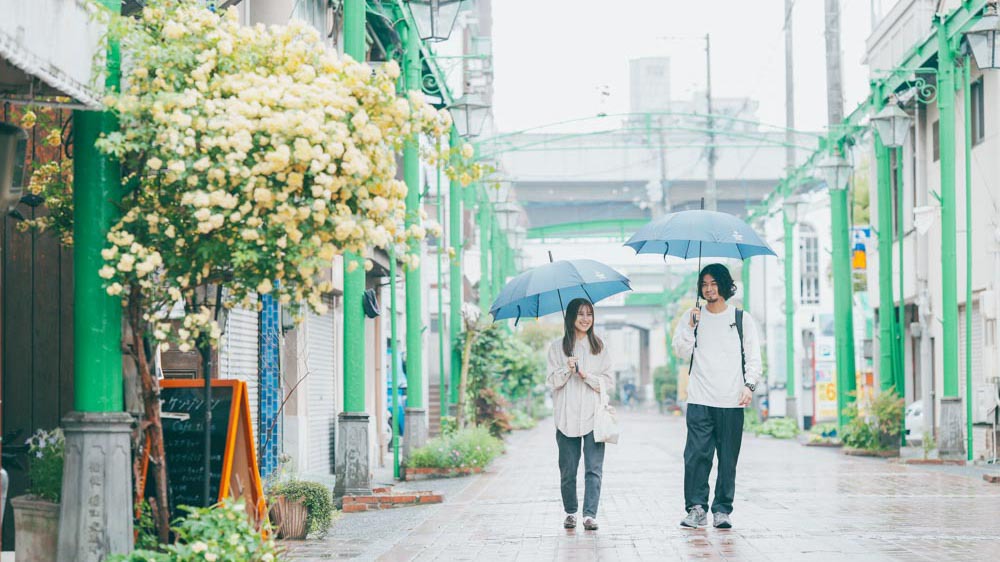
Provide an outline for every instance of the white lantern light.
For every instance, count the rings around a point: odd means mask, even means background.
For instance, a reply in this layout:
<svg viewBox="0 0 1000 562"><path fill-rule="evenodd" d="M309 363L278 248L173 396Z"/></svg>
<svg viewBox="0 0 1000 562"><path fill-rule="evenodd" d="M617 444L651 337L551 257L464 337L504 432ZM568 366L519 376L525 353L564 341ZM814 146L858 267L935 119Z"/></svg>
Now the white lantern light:
<svg viewBox="0 0 1000 562"><path fill-rule="evenodd" d="M1000 52L998 42L998 31L1000 31L1000 18L997 14L996 2L991 2L987 4L983 17L964 34L978 67L982 70L1000 68Z"/></svg>
<svg viewBox="0 0 1000 562"><path fill-rule="evenodd" d="M27 133L19 127L6 123L0 122L0 204L4 213L10 210L19 202L24 186L24 171L26 159Z"/></svg>
<svg viewBox="0 0 1000 562"><path fill-rule="evenodd" d="M448 107L459 135L466 138L476 137L481 134L491 107L478 96L472 95L466 95L456 101Z"/></svg>
<svg viewBox="0 0 1000 562"><path fill-rule="evenodd" d="M897 148L903 146L908 135L912 118L893 102L889 102L876 116L872 117L871 121L883 145L889 148Z"/></svg>
<svg viewBox="0 0 1000 562"><path fill-rule="evenodd" d="M446 41L450 36L455 25L463 0L408 0L415 21L418 34L423 41L430 42L437 42Z"/></svg>
<svg viewBox="0 0 1000 562"><path fill-rule="evenodd" d="M852 170L851 165L838 154L829 154L818 166L830 190L837 191L846 190Z"/></svg>

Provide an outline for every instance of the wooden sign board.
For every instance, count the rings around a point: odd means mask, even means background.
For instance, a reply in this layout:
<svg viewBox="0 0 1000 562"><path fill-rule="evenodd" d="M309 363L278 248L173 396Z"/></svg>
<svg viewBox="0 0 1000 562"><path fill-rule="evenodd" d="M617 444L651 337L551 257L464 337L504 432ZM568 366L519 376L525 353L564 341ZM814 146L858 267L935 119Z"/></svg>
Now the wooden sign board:
<svg viewBox="0 0 1000 562"><path fill-rule="evenodd" d="M227 497L244 498L249 515L259 523L267 514L254 443L253 429L250 421L249 404L245 382L237 380L212 380L212 405L210 471L210 486L217 502ZM170 496L174 517L185 514L177 508L182 505L202 506L204 463L204 381L200 379L169 379L160 381L162 420ZM146 496L153 496L153 486L144 469Z"/></svg>

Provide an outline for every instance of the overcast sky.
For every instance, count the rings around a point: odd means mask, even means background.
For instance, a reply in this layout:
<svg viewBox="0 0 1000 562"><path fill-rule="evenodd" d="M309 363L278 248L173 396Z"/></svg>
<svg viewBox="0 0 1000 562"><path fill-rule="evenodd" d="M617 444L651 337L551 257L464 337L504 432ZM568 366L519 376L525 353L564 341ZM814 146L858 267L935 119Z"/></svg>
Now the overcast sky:
<svg viewBox="0 0 1000 562"><path fill-rule="evenodd" d="M672 99L688 99L705 85L704 33L711 33L713 97L750 97L760 102L760 119L766 123L784 125L784 0L493 0L493 48L495 75L494 113L499 130L506 132L598 114L628 112L629 59L650 56L671 56ZM825 45L823 35L823 0L796 0L793 11L796 129L821 131L826 125ZM868 70L862 63L871 20L872 0L841 0L841 40L845 113L849 113L868 93ZM611 94L601 103L600 87L607 86Z"/></svg>

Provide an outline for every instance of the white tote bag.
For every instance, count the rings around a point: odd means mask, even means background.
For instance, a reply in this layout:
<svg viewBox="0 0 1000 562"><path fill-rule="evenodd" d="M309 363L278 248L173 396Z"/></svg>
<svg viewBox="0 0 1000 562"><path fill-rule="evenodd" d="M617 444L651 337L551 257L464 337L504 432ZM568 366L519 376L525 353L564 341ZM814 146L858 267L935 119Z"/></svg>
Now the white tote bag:
<svg viewBox="0 0 1000 562"><path fill-rule="evenodd" d="M594 440L598 442L617 444L620 436L620 430L615 408L609 404L609 398L605 388L604 380L600 380L600 396L595 414L594 429Z"/></svg>

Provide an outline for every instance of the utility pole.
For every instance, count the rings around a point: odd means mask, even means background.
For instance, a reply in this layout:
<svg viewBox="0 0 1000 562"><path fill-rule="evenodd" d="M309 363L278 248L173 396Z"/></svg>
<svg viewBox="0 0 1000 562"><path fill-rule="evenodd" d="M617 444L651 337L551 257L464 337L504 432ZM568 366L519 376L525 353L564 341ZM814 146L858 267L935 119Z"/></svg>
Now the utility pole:
<svg viewBox="0 0 1000 562"><path fill-rule="evenodd" d="M710 34L705 34L706 69L706 106L708 137L707 158L706 195L706 210L717 211L717 187L715 177L715 163L716 159L715 146L714 120L712 102L711 73L711 57Z"/></svg>
<svg viewBox="0 0 1000 562"><path fill-rule="evenodd" d="M837 401L839 427L843 429L848 420L842 411L853 399L850 395L856 386L853 315L853 290L849 258L850 230L848 222L848 190L829 185L832 242L836 353ZM839 29L839 0L825 0L825 33L826 41L828 122L833 136L843 120L843 104L841 76ZM833 145L832 150L841 151L843 147Z"/></svg>
<svg viewBox="0 0 1000 562"><path fill-rule="evenodd" d="M799 420L796 395L797 378L796 374L795 317L795 303L793 287L794 239L795 221L790 219L787 209L783 214L784 244L785 300L786 328L785 332L786 340L786 419ZM792 34L792 14L793 0L784 0L785 57L786 142L786 173L791 173L795 166L794 136L792 130L794 126L794 96Z"/></svg>

